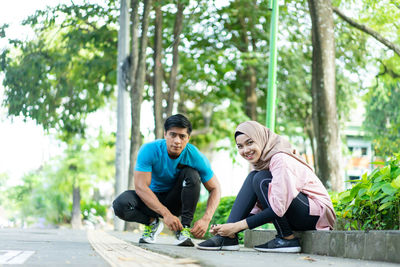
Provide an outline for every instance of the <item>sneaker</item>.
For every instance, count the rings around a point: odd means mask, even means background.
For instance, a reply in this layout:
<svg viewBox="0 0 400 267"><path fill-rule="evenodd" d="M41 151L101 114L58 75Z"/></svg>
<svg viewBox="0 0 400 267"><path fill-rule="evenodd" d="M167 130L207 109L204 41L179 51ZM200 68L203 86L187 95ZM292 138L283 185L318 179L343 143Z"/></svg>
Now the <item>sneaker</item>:
<svg viewBox="0 0 400 267"><path fill-rule="evenodd" d="M292 253L296 253L301 251L300 243L298 238L296 238L289 240L278 237L276 237L276 238L264 244L256 246L253 248L256 250L264 252L279 252Z"/></svg>
<svg viewBox="0 0 400 267"><path fill-rule="evenodd" d="M147 226L148 225L145 225L145 229L143 234L141 238L139 239L139 243L155 243L158 235L160 234L163 229L164 226L162 222L158 219L151 224Z"/></svg>
<svg viewBox="0 0 400 267"><path fill-rule="evenodd" d="M190 228L185 226L184 226L182 230L175 233L177 240L175 244L179 246L184 246L193 247L194 245L194 244L191 239L190 230Z"/></svg>
<svg viewBox="0 0 400 267"><path fill-rule="evenodd" d="M239 245L237 236L236 238L223 237L219 235L217 235L213 237L205 241L204 241L197 245L197 248L203 250L220 250L235 251L239 250Z"/></svg>

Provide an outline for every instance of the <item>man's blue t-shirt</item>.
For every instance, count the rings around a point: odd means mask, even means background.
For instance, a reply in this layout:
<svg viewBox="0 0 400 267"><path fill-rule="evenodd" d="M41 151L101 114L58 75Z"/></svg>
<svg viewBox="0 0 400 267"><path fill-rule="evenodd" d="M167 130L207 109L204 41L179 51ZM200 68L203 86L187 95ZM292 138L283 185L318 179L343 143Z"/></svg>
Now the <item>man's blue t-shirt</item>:
<svg viewBox="0 0 400 267"><path fill-rule="evenodd" d="M153 192L165 192L170 190L173 186L179 172L178 165L181 166L183 165L191 167L199 172L202 182L204 183L211 179L214 175L208 160L194 145L188 143L178 158L172 160L168 155L166 141L165 139L160 139L149 143L144 144L139 150L135 167L135 171L147 172L151 172L152 176L150 188Z"/></svg>

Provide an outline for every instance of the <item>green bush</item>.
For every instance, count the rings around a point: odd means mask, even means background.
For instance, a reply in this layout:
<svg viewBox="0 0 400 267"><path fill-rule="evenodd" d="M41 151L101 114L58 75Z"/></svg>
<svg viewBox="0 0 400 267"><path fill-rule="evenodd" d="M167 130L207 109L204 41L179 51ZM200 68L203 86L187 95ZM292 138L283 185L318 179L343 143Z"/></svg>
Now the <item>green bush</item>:
<svg viewBox="0 0 400 267"><path fill-rule="evenodd" d="M82 201L81 204L81 211L83 218L83 219L88 220L90 216L100 216L104 219L106 218L107 206L99 204L98 202L92 201Z"/></svg>
<svg viewBox="0 0 400 267"><path fill-rule="evenodd" d="M364 174L360 180L350 181L355 183L352 188L337 194L331 194L337 217L337 223L335 228L339 230L384 230L399 229L400 225L400 153L398 153L386 163L373 162L376 164L384 165L376 168L370 175Z"/></svg>

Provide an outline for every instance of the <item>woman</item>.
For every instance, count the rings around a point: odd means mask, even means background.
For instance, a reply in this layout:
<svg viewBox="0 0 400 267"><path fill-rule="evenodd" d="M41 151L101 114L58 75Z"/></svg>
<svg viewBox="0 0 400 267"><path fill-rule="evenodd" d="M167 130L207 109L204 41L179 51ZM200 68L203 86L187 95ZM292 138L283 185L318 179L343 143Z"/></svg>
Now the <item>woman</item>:
<svg viewBox="0 0 400 267"><path fill-rule="evenodd" d="M210 230L215 236L197 245L198 249L215 250L239 250L237 233L246 229L252 229L267 223L273 223L277 231L276 238L264 244L254 247L259 251L294 252L301 252L299 240L293 235L293 231L316 230L332 230L336 218L331 200L326 189L308 164L299 156L295 152L288 141L255 121L247 121L239 125L235 132L235 138L239 154L251 164L254 169L247 177L232 207L230 215L226 224L212 226Z"/></svg>

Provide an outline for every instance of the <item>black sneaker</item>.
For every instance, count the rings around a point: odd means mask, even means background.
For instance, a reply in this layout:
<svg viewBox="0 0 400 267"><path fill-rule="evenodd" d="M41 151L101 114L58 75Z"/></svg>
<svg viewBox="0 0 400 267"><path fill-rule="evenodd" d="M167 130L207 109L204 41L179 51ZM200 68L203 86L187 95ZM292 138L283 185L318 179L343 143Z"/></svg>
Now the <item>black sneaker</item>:
<svg viewBox="0 0 400 267"><path fill-rule="evenodd" d="M217 235L213 237L205 241L204 241L197 245L197 248L203 250L220 250L235 251L239 250L239 245L237 237L235 238L223 237L219 235Z"/></svg>
<svg viewBox="0 0 400 267"><path fill-rule="evenodd" d="M296 253L301 251L300 243L298 238L296 238L289 240L278 237L276 237L276 238L264 244L256 246L253 248L256 250L264 252L279 252L292 253Z"/></svg>

